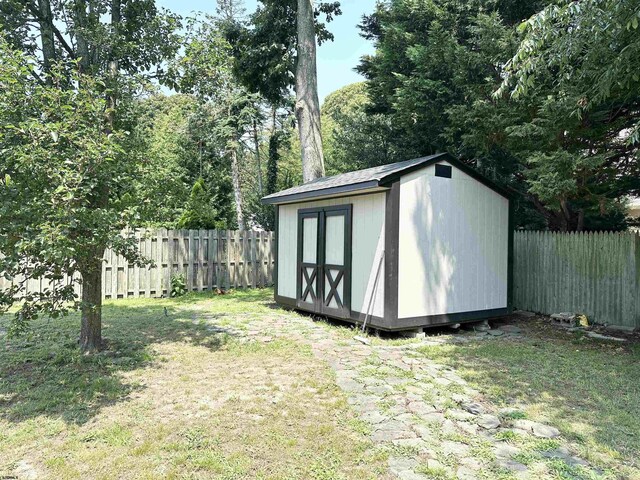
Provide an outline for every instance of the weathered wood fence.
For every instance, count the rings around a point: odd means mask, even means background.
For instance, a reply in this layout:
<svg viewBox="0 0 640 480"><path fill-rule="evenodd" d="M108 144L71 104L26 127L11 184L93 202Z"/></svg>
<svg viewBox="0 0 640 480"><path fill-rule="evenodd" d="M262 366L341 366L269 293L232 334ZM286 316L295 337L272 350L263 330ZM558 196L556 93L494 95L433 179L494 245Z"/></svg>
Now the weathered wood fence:
<svg viewBox="0 0 640 480"><path fill-rule="evenodd" d="M188 291L202 291L220 288L264 287L272 285L274 266L274 236L272 232L255 231L201 230L137 230L133 234L137 240L141 254L154 262L152 266L138 267L110 250L105 251L102 274L102 288L103 298L128 298L169 296L171 288L171 277L175 274L184 274ZM41 291L49 286L48 280L34 279L28 281L27 290L33 292ZM7 280L0 278L0 288L7 286ZM80 294L80 285L75 284L76 293ZM62 281L69 282L69 278Z"/></svg>
<svg viewBox="0 0 640 480"><path fill-rule="evenodd" d="M514 308L549 314L564 312L582 313L595 323L640 328L640 236L636 233L584 233L516 232L514 240Z"/></svg>

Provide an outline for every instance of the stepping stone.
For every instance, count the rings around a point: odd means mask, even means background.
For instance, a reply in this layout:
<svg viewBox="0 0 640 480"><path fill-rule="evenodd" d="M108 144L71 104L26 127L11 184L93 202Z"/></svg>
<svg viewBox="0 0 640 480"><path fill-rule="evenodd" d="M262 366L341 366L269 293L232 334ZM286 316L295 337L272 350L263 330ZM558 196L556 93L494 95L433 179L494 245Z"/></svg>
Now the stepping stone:
<svg viewBox="0 0 640 480"><path fill-rule="evenodd" d="M364 388L363 385L352 379L346 378L337 378L336 383L338 387L346 392L362 392Z"/></svg>
<svg viewBox="0 0 640 480"><path fill-rule="evenodd" d="M476 471L481 469L482 468L482 464L480 461L473 457L464 457L460 459L458 463L462 466L463 466L473 471Z"/></svg>
<svg viewBox="0 0 640 480"><path fill-rule="evenodd" d="M513 472L527 472L528 470L524 464L511 460L502 459L498 459L498 465L503 468L507 469Z"/></svg>
<svg viewBox="0 0 640 480"><path fill-rule="evenodd" d="M465 421L469 421L474 418L476 418L472 414L468 412L463 410L454 409L450 409L446 412L446 416L455 420L464 422Z"/></svg>
<svg viewBox="0 0 640 480"><path fill-rule="evenodd" d="M578 457L573 456L565 447L561 447L550 451L542 452L541 454L543 457L553 459L561 459L566 463L571 466L589 466L588 462Z"/></svg>
<svg viewBox="0 0 640 480"><path fill-rule="evenodd" d="M393 391L393 389L388 385L375 385L371 386L366 387L368 391L376 395L383 396L384 396Z"/></svg>
<svg viewBox="0 0 640 480"><path fill-rule="evenodd" d="M534 436L542 438L555 438L560 436L560 432L557 428L541 424L536 424L533 428L533 432Z"/></svg>
<svg viewBox="0 0 640 480"><path fill-rule="evenodd" d="M389 417L383 414L376 410L372 410L364 412L360 415L361 419L371 424L375 425L389 420Z"/></svg>
<svg viewBox="0 0 640 480"><path fill-rule="evenodd" d="M452 420L446 419L442 424L442 432L444 435L448 435L457 434L458 432L456 425Z"/></svg>
<svg viewBox="0 0 640 480"><path fill-rule="evenodd" d="M433 439L434 441L434 434L432 430L430 428L423 425L417 424L419 425L413 425L413 428L416 433L420 438L432 441Z"/></svg>
<svg viewBox="0 0 640 480"><path fill-rule="evenodd" d="M469 451L469 446L463 443L450 441L443 441L442 444L442 450L445 455L453 455L457 457L463 457L468 455Z"/></svg>
<svg viewBox="0 0 640 480"><path fill-rule="evenodd" d="M434 383L435 383L442 386L448 386L452 383L454 383L452 381L443 377L436 377L433 379Z"/></svg>
<svg viewBox="0 0 640 480"><path fill-rule="evenodd" d="M488 414L483 415L479 416L477 422L479 426L483 428L488 430L495 429L499 427L501 423L498 417Z"/></svg>
<svg viewBox="0 0 640 480"><path fill-rule="evenodd" d="M476 471L469 468L469 467L462 466L458 468L456 472L456 476L458 480L477 480L478 477Z"/></svg>
<svg viewBox="0 0 640 480"><path fill-rule="evenodd" d="M397 475L403 472L411 471L418 466L418 461L414 459L410 458L402 457L395 457L391 456L393 457L389 457L388 462L389 468L391 472Z"/></svg>
<svg viewBox="0 0 640 480"><path fill-rule="evenodd" d="M415 472L411 470L401 471L398 475L397 473L399 479L402 480L427 480L429 477L426 476Z"/></svg>
<svg viewBox="0 0 640 480"><path fill-rule="evenodd" d="M418 465L418 461L412 458L398 457L389 457L389 471L401 480L425 480L427 477L413 471Z"/></svg>
<svg viewBox="0 0 640 480"><path fill-rule="evenodd" d="M541 438L555 438L561 435L557 428L549 426L535 422L527 420L520 420L522 419L513 421L514 427L520 429L524 430L531 433L535 436Z"/></svg>
<svg viewBox="0 0 640 480"><path fill-rule="evenodd" d="M408 404L407 407L409 411L419 416L423 417L427 415L436 411L434 407L422 401L413 401Z"/></svg>
<svg viewBox="0 0 640 480"><path fill-rule="evenodd" d="M500 444L493 450L497 458L508 459L519 453L520 453L520 449L508 444Z"/></svg>
<svg viewBox="0 0 640 480"><path fill-rule="evenodd" d="M480 405L477 403L462 403L461 405L463 409L470 413L474 415L479 415L485 413L484 408Z"/></svg>
<svg viewBox="0 0 640 480"><path fill-rule="evenodd" d="M487 331L488 334L494 336L500 336L504 335L505 332L503 330L499 329L492 329Z"/></svg>
<svg viewBox="0 0 640 480"><path fill-rule="evenodd" d="M462 431L468 435L477 435L478 433L479 426L477 424L466 422L460 422L459 421L458 426Z"/></svg>
<svg viewBox="0 0 640 480"><path fill-rule="evenodd" d="M373 434L371 439L375 442L385 442L405 438L415 438L416 434L403 423L393 420L383 422L377 425L378 429Z"/></svg>
<svg viewBox="0 0 640 480"><path fill-rule="evenodd" d="M433 412L422 416L422 420L429 424L433 423L438 424L442 424L444 423L446 419L443 413L439 412Z"/></svg>

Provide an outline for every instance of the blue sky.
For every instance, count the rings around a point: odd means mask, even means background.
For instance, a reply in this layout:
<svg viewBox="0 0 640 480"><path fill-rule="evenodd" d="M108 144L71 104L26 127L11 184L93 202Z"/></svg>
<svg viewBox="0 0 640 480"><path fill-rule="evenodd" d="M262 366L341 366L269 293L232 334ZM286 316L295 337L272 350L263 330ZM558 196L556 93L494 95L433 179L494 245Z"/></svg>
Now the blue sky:
<svg viewBox="0 0 640 480"><path fill-rule="evenodd" d="M375 0L341 0L341 7L343 14L329 24L329 28L335 36L335 41L323 44L318 50L318 88L321 102L330 93L343 86L362 80L364 79L352 70L357 65L361 56L373 52L373 46L359 35L358 25L363 14L373 12L375 5ZM216 4L215 0L159 0L158 4L184 16L196 11L200 11L214 13ZM248 12L254 11L258 0L246 0L245 4Z"/></svg>

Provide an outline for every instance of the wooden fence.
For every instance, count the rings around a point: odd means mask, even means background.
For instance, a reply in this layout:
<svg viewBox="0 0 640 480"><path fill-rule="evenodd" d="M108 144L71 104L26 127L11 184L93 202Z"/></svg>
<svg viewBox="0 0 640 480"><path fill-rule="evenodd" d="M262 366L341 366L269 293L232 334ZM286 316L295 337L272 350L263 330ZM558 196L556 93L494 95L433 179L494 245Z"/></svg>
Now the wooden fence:
<svg viewBox="0 0 640 480"><path fill-rule="evenodd" d="M167 297L171 289L171 275L184 273L187 290L192 291L202 291L220 288L264 287L272 285L274 266L274 237L273 232L253 231L201 230L141 230L134 232L141 254L154 262L152 266L138 267L110 250L105 251L102 275L102 286L103 298ZM28 281L27 290L33 292L41 291L49 286L48 280L33 279ZM7 280L0 278L0 289L7 286ZM76 285L76 293L80 294L80 285Z"/></svg>
<svg viewBox="0 0 640 480"><path fill-rule="evenodd" d="M636 328L640 327L640 236L636 233L573 233L567 234L547 232L516 232L514 240L514 308L549 314L564 312L583 313L593 322L612 325Z"/></svg>

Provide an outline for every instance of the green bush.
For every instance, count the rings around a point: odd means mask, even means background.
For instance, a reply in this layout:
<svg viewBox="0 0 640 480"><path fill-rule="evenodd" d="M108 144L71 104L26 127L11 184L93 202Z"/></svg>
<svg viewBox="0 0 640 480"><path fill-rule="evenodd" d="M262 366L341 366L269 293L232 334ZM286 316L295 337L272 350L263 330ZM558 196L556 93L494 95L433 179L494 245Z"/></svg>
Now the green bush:
<svg viewBox="0 0 640 480"><path fill-rule="evenodd" d="M187 293L186 279L184 274L173 274L171 277L171 289L170 296L173 298L182 296Z"/></svg>

